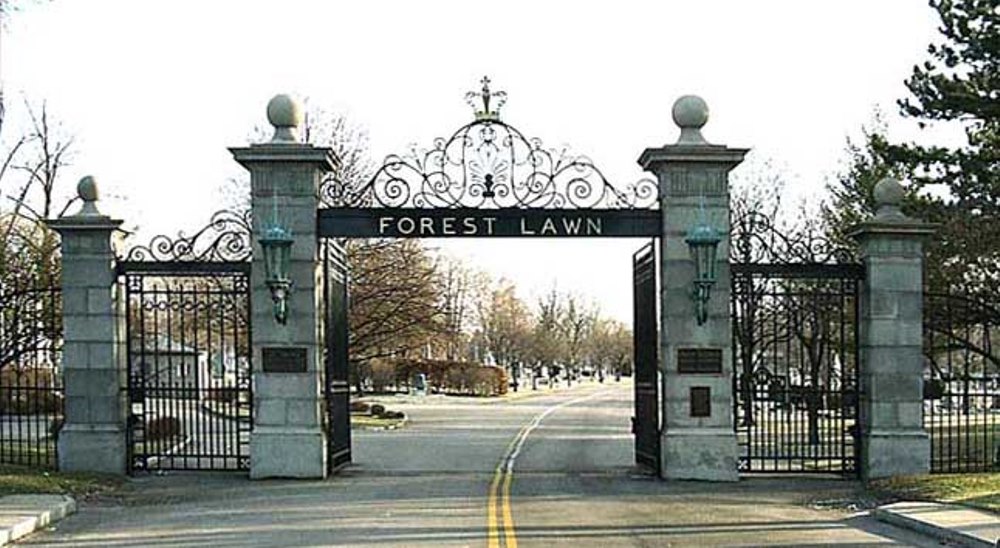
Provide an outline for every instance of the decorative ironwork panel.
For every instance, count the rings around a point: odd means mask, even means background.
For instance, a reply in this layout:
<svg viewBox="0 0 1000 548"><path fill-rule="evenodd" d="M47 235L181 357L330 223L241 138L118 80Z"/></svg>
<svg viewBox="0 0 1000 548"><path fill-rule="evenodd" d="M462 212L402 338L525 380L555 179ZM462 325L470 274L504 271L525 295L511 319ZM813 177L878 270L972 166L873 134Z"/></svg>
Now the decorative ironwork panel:
<svg viewBox="0 0 1000 548"><path fill-rule="evenodd" d="M0 397L0 462L44 468L55 468L57 464L57 438L63 423L64 400L62 366L62 305L60 288L53 286L36 286L29 283L15 288L7 287L0 288Z"/></svg>
<svg viewBox="0 0 1000 548"><path fill-rule="evenodd" d="M660 407L659 388L657 296L658 292L656 271L657 263L654 243L649 243L633 255L633 295L634 303L633 336L634 373L635 377L633 431L635 438L635 462L659 475L660 467Z"/></svg>
<svg viewBox="0 0 1000 548"><path fill-rule="evenodd" d="M924 354L926 361L924 373L924 424L931 437L931 472L950 473L981 472L1000 470L1000 348L994 348L993 343L1000 334L1000 311L990 304L961 295L938 293L924 293Z"/></svg>
<svg viewBox="0 0 1000 548"><path fill-rule="evenodd" d="M188 262L192 263L217 262L241 262L250 260L252 251L251 234L251 214L249 210L241 213L223 210L215 213L208 224L189 237L181 233L175 238L164 235L157 235L146 245L132 247L122 260L126 262Z"/></svg>
<svg viewBox="0 0 1000 548"><path fill-rule="evenodd" d="M820 264L856 264L855 250L829 239L819 227L807 222L798 227L779 226L772 217L757 211L742 211L737 209L732 213L730 233L730 261L734 263L747 264L790 264L797 265Z"/></svg>
<svg viewBox="0 0 1000 548"><path fill-rule="evenodd" d="M407 153L389 155L367 183L356 189L346 188L342 182L331 179L321 186L320 199L330 207L499 208L573 209L577 208L620 209L645 209L658 207L658 185L651 179L643 179L617 189L589 158L562 149L546 148L539 139L526 137L522 132L500 120L499 109L506 100L506 93L490 91L488 78L483 78L483 90L467 94L466 98L475 109L475 120L461 127L448 138L436 138L429 148L412 147Z"/></svg>
<svg viewBox="0 0 1000 548"><path fill-rule="evenodd" d="M246 273L226 271L216 273L181 271L171 273L134 271L125 273L126 313L126 344L129 411L128 431L129 470L249 470L249 441L252 422L250 311L249 277Z"/></svg>
<svg viewBox="0 0 1000 548"><path fill-rule="evenodd" d="M351 443L348 328L348 284L349 272L345 249L332 239L323 239L325 283L324 287L325 329L324 359L325 363L326 422L328 446L327 460L330 473L334 473L352 462Z"/></svg>
<svg viewBox="0 0 1000 548"><path fill-rule="evenodd" d="M858 446L859 303L861 271L836 265L786 265L785 269L775 270L770 265L734 264L732 268L732 289L734 422L740 451L740 470L746 472L837 473L854 476L857 470ZM803 268L807 274L795 272L796 268Z"/></svg>

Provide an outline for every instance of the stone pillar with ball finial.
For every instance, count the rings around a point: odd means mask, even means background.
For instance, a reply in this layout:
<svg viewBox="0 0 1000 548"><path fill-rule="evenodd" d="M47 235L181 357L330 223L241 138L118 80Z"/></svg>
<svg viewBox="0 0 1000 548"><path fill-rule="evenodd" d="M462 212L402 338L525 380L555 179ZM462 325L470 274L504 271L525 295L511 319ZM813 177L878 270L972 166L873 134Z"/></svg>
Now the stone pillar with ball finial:
<svg viewBox="0 0 1000 548"><path fill-rule="evenodd" d="M115 293L115 256L112 244L112 236L122 222L102 214L98 209L98 187L94 178L88 175L80 180L77 190L82 206L77 213L49 221L48 226L59 233L61 238L61 282L63 333L62 369L64 388L64 423L58 431L57 445L58 465L61 471L124 474L126 470L126 433L125 428L126 406L123 390L125 372L116 339L118 322Z"/></svg>
<svg viewBox="0 0 1000 548"><path fill-rule="evenodd" d="M335 168L337 161L331 149L300 142L298 130L304 118L301 104L287 95L276 95L267 105L267 118L274 128L273 137L267 142L230 150L235 159L250 172L254 251L251 280L252 316L252 372L254 391L254 422L250 445L251 477L323 478L327 475L327 443L322 418L322 274L316 227L319 187L324 175ZM265 282L266 268L259 240L262 235L277 233L292 239L287 275L291 283L287 293L287 315L280 319L273 302L271 290Z"/></svg>
<svg viewBox="0 0 1000 548"><path fill-rule="evenodd" d="M708 106L700 97L687 94L673 104L673 118L681 131L676 143L645 150L637 162L658 178L663 221L660 243L660 357L663 419L661 436L660 475L667 479L734 481L738 479L737 442L733 425L732 360L732 337L730 311L729 236L730 191L728 173L742 161L747 150L708 143L700 131L708 120ZM696 268L692 250L687 241L695 227L719 240L714 261L716 280L701 312L694 296ZM692 369L681 366L680 361L687 363L693 355L699 362L699 367Z"/></svg>
<svg viewBox="0 0 1000 548"><path fill-rule="evenodd" d="M923 243L934 231L934 226L905 216L899 208L905 191L899 181L887 177L876 184L873 195L878 208L873 218L854 227L850 235L859 242L865 273L860 305L861 324L860 411L860 473L866 479L926 473L930 470L930 439L923 426Z"/></svg>

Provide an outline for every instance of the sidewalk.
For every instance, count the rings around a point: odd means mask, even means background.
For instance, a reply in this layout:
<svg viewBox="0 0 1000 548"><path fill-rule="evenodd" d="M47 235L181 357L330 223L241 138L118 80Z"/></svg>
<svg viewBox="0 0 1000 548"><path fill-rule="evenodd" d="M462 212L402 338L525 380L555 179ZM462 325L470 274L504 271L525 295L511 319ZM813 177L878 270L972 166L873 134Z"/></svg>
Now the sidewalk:
<svg viewBox="0 0 1000 548"><path fill-rule="evenodd" d="M934 537L944 541L956 543L962 546L996 548L1000 547L1000 516L986 512L956 505L927 502L900 502L875 508L874 515L878 520Z"/></svg>
<svg viewBox="0 0 1000 548"><path fill-rule="evenodd" d="M6 545L33 532L46 527L60 520L76 511L76 503L71 497L60 495L8 495L0 498L0 546Z"/></svg>

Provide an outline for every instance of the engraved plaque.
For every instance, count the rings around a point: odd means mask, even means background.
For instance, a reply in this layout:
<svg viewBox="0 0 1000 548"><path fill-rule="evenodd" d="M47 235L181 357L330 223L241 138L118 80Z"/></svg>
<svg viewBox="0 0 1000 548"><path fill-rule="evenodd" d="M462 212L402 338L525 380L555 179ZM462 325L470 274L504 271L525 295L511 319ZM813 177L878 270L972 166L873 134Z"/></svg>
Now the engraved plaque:
<svg viewBox="0 0 1000 548"><path fill-rule="evenodd" d="M677 350L677 354L678 372L684 374L722 374L722 349L716 348L682 348Z"/></svg>
<svg viewBox="0 0 1000 548"><path fill-rule="evenodd" d="M711 394L710 387L690 387L690 417L711 417Z"/></svg>
<svg viewBox="0 0 1000 548"><path fill-rule="evenodd" d="M307 370L307 349L304 347L264 347L262 350L262 371L269 373L305 373Z"/></svg>

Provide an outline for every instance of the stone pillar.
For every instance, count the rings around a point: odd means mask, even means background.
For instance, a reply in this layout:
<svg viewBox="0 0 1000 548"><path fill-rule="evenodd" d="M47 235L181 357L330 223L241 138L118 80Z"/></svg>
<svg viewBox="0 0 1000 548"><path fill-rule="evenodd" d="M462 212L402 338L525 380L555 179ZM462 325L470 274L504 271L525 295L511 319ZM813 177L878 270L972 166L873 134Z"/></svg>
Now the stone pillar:
<svg viewBox="0 0 1000 548"><path fill-rule="evenodd" d="M683 96L673 105L673 118L682 131L676 144L645 150L639 159L640 165L658 177L663 218L660 277L660 340L664 420L661 442L661 474L663 478L729 481L738 480L738 459L733 417L729 254L729 196L728 173L741 162L747 150L706 143L700 130L708 120L708 109L703 100L695 96ZM716 265L718 277L707 306L708 316L704 324L698 325L694 298L695 264L685 238L688 230L704 219L722 237L717 249ZM681 372L678 355L686 357L697 355L705 362L697 373Z"/></svg>
<svg viewBox="0 0 1000 548"><path fill-rule="evenodd" d="M254 399L254 426L251 435L251 477L322 478L326 476L326 437L322 424L322 277L316 226L319 186L323 175L334 168L335 160L331 150L297 142L297 128L302 122L302 107L286 95L278 95L268 103L267 115L276 132L270 142L231 149L234 159L251 172L253 233L252 304L252 347ZM292 281L287 322L283 325L276 322L271 294L265 283L265 265L258 240L262 230L277 221L293 233L289 273ZM305 364L298 359L267 362L263 358L265 347L271 357L274 348L288 356L304 356Z"/></svg>
<svg viewBox="0 0 1000 548"><path fill-rule="evenodd" d="M922 353L923 241L933 233L933 226L904 216L898 208L904 191L897 180L886 178L875 185L874 196L878 209L874 218L855 227L851 234L860 244L865 273L861 296L860 382L861 386L861 451L860 462L862 478L869 479L901 475L928 473L930 469L930 439L923 426L923 357Z"/></svg>
<svg viewBox="0 0 1000 548"><path fill-rule="evenodd" d="M58 437L58 466L61 471L124 474L126 470L125 400L123 356L119 356L116 335L114 252L111 243L112 234L122 222L101 214L96 207L98 197L97 186L93 178L88 176L80 181L77 189L83 205L78 213L47 222L61 236L63 325L64 340L62 362L65 400L64 421Z"/></svg>

